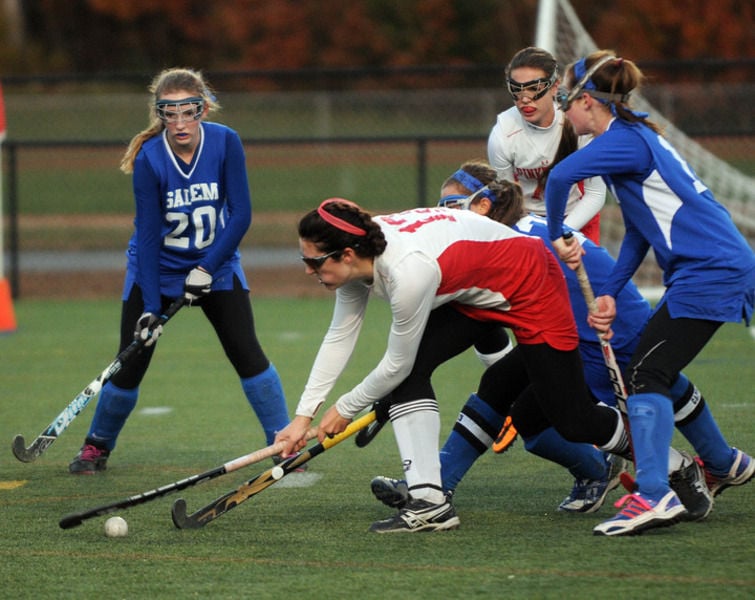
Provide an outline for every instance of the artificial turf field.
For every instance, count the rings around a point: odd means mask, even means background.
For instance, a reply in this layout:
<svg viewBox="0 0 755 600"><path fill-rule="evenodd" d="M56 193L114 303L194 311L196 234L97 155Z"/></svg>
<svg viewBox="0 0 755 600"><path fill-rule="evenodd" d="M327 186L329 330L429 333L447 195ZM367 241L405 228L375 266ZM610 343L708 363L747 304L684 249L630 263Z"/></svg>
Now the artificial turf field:
<svg viewBox="0 0 755 600"><path fill-rule="evenodd" d="M61 516L118 500L213 468L265 445L261 430L210 328L198 309L183 310L168 325L141 391L140 402L123 431L106 472L93 477L72 477L66 467L80 446L94 411L94 400L37 462L25 464L14 459L9 446L16 433L30 441L112 360L117 344L118 300L89 301L24 300L15 305L18 331L0 337L0 578L5 598L276 598L290 596L353 598L421 597L426 598L551 598L574 597L655 598L752 598L755 594L755 515L755 484L724 491L706 522L681 524L630 538L593 537L592 527L615 512L610 502L594 515L566 515L554 511L573 483L565 470L525 453L519 441L507 455L484 455L464 480L454 496L462 527L454 532L380 536L366 532L369 524L391 512L372 498L368 483L375 474L399 476L399 460L390 426L363 450L347 439L311 462L308 473L291 475L200 530L175 530L170 517L171 502L183 496L191 512L269 467L269 462L253 465L198 486L119 513L130 525L128 538L106 539L101 516L67 531L58 527ZM745 326L726 325L685 372L700 386L730 443L755 453L755 340ZM292 410L330 317L331 299L260 298L253 301L260 340L280 372ZM443 440L482 369L469 352L440 367L434 379L443 421ZM370 307L358 348L329 402L359 380L382 355L388 320L387 306L377 301ZM687 441L677 436L675 446L689 450Z"/></svg>

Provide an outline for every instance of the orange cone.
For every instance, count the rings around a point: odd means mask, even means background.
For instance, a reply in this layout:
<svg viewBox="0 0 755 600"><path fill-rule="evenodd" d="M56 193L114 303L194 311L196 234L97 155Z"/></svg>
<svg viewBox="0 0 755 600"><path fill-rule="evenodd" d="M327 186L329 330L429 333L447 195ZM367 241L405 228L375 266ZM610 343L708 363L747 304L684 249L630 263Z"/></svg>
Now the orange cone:
<svg viewBox="0 0 755 600"><path fill-rule="evenodd" d="M17 326L12 302L10 286L6 279L0 279L0 333L5 333L14 332Z"/></svg>

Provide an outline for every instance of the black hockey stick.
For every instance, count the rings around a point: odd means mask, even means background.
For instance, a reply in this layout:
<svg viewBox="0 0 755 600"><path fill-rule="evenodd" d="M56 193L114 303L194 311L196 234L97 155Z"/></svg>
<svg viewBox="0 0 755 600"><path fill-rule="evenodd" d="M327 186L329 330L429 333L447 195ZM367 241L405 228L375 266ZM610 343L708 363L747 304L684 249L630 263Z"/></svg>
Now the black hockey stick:
<svg viewBox="0 0 755 600"><path fill-rule="evenodd" d="M371 411L353 422L342 432L284 460L279 464L242 484L238 487L213 501L204 507L187 516L186 500L180 498L175 501L172 507L172 518L176 527L180 529L198 529L231 510L246 500L266 489L307 462L359 431L375 420L375 412Z"/></svg>
<svg viewBox="0 0 755 600"><path fill-rule="evenodd" d="M46 450L100 391L106 382L121 369L123 365L141 350L145 344L145 340L134 340L123 350L116 357L90 384L72 400L47 428L38 435L27 448L23 435L16 435L12 443L12 450L15 457L21 462L32 462ZM164 324L185 304L186 300L182 297L173 301L167 309L153 325L153 329Z"/></svg>
<svg viewBox="0 0 755 600"><path fill-rule="evenodd" d="M384 426L387 421L380 421L376 420L371 423L365 428L360 431L355 438L355 444L361 448L367 446L377 435Z"/></svg>
<svg viewBox="0 0 755 600"><path fill-rule="evenodd" d="M84 511L67 515L59 521L60 528L69 529L80 525L86 520L145 503L168 494L194 486L279 454L285 447L285 442L278 442L267 447L229 461L220 466L202 473L114 502ZM309 440L316 435L316 429L306 433Z"/></svg>
<svg viewBox="0 0 755 600"><path fill-rule="evenodd" d="M355 437L356 446L361 448L366 446L374 439L384 426L390 420L389 411L391 400L391 394L373 403L373 410L376 415L376 419L366 427L360 430Z"/></svg>

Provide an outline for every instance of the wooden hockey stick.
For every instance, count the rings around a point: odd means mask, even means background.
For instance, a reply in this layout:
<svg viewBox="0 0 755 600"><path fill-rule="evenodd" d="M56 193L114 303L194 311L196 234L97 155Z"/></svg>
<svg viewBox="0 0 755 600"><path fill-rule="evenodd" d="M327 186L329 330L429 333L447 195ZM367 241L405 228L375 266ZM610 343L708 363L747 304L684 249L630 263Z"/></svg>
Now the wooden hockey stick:
<svg viewBox="0 0 755 600"><path fill-rule="evenodd" d="M624 426L632 458L634 463L634 454L626 403L628 395L621 371L610 342L604 339L600 332L596 332L601 345L604 362L607 368L612 385L614 394ZM597 302L583 262L581 260L575 272L584 298L591 313L597 311ZM631 474L625 471L620 476L622 486L630 492L634 491L636 487L635 481Z"/></svg>
<svg viewBox="0 0 755 600"><path fill-rule="evenodd" d="M172 518L176 527L180 529L198 529L231 510L240 504L271 486L285 476L293 472L302 465L366 427L376 419L375 411L371 411L353 422L342 432L297 454L286 459L279 464L244 483L191 514L187 515L186 503L181 497L175 501L172 508Z"/></svg>
<svg viewBox="0 0 755 600"><path fill-rule="evenodd" d="M60 527L64 529L72 528L80 525L86 520L145 503L168 494L191 487L277 455L284 450L286 442L279 442L227 462L220 466L202 473L114 502L84 511L67 515L62 518L59 523ZM305 434L308 440L316 436L318 430L312 429Z"/></svg>

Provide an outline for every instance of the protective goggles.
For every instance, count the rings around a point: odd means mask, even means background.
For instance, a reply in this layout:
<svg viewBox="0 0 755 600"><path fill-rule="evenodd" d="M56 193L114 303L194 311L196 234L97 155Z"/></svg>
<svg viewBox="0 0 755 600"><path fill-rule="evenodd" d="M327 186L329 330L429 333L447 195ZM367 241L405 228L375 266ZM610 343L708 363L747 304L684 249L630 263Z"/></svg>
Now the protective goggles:
<svg viewBox="0 0 755 600"><path fill-rule="evenodd" d="M532 101L537 100L543 97L553 85L557 79L557 73L555 72L547 79L541 78L525 82L518 82L509 78L507 81L508 90L515 102L526 98Z"/></svg>
<svg viewBox="0 0 755 600"><path fill-rule="evenodd" d="M593 64L570 90L561 87L556 94L556 101L563 112L568 111L574 101L582 96L586 89L590 95L601 100L625 100L628 96L617 95L598 91L590 88L596 87L591 83L591 78L597 71L601 67L608 62L616 60L616 56L608 55ZM585 59L582 59L574 65L574 72L577 76L579 71L583 70Z"/></svg>
<svg viewBox="0 0 755 600"><path fill-rule="evenodd" d="M342 254L343 250L336 250L319 256L313 257L309 257L301 256L301 260L310 268L316 271L320 269L327 260L329 258Z"/></svg>
<svg viewBox="0 0 755 600"><path fill-rule="evenodd" d="M487 185L468 196L464 195L454 194L442 197L438 202L438 206L447 208L469 210L471 205L475 199L481 196L489 197L487 193L489 189Z"/></svg>
<svg viewBox="0 0 755 600"><path fill-rule="evenodd" d="M201 97L190 97L178 101L170 100L158 100L155 105L158 118L165 123L174 124L180 122L189 122L201 119L204 110L205 100Z"/></svg>

